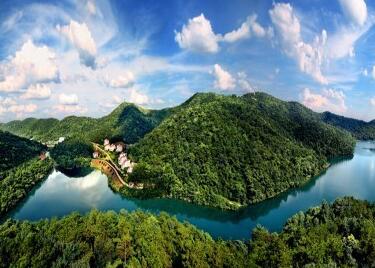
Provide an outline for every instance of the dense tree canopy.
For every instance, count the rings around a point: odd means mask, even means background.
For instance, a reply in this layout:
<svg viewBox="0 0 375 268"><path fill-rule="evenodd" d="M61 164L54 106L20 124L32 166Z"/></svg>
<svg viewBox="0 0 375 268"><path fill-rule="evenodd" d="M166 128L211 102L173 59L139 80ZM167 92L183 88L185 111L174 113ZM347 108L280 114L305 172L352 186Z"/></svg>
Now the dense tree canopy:
<svg viewBox="0 0 375 268"><path fill-rule="evenodd" d="M324 112L323 114L322 112L322 117L323 121L334 126L339 127L348 131L353 134L354 137L360 140L374 140L375 138L375 120L368 122L367 122L360 120L345 117L333 114L333 113L328 112Z"/></svg>
<svg viewBox="0 0 375 268"><path fill-rule="evenodd" d="M209 94L198 94L182 105L129 151L138 164L130 179L136 181L150 182L163 191L163 195L187 200L201 204L226 208L235 208L239 206L260 201L274 196L292 187L297 187L327 167L328 159L338 156L352 154L355 142L350 134L322 122L319 115L297 103L286 103L261 92L240 97Z"/></svg>
<svg viewBox="0 0 375 268"><path fill-rule="evenodd" d="M330 205L324 202L322 206L312 208L305 213L301 212L290 218L281 233L270 233L262 227L255 228L250 241L230 241L214 240L207 234L186 223L182 223L164 213L158 216L143 212L121 213L92 211L84 216L74 213L61 219L44 220L35 222L8 220L0 226L0 267L204 267L370 267L375 264L375 206L364 201L359 201L352 198L342 198Z"/></svg>
<svg viewBox="0 0 375 268"><path fill-rule="evenodd" d="M53 168L53 161L47 158L43 161L36 158L32 159L2 173L4 177L0 181L0 217L7 212L12 208L18 204L22 199L26 197L31 189L38 183L44 180L49 174Z"/></svg>
<svg viewBox="0 0 375 268"><path fill-rule="evenodd" d="M81 141L77 139L72 139L70 138L61 143L57 144L51 151L51 156L54 160L59 168L66 169L68 170L83 167L89 167L93 150L91 145L89 143Z"/></svg>
<svg viewBox="0 0 375 268"><path fill-rule="evenodd" d="M34 141L30 141L29 139L19 137L7 132L0 131L0 173L8 169L16 166L34 157L40 153L45 147L39 143Z"/></svg>
<svg viewBox="0 0 375 268"><path fill-rule="evenodd" d="M43 142L52 141L56 141L61 137L78 139L87 143L92 141L101 142L106 137L119 140L123 140L129 143L133 143L137 141L154 128L165 117L169 114L169 109L159 110L146 110L129 103L123 103L108 115L98 119L86 117L69 116L60 121L56 119L41 119L29 118L22 121L12 121L8 123L0 125L0 129L9 131L17 135L35 139Z"/></svg>

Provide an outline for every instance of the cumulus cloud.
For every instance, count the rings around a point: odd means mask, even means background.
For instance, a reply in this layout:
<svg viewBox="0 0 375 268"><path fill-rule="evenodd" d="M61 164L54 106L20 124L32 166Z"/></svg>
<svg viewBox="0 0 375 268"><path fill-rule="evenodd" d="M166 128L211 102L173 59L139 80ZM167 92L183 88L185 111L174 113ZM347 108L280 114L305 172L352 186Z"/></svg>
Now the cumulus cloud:
<svg viewBox="0 0 375 268"><path fill-rule="evenodd" d="M130 89L129 89L126 95L126 100L132 103L134 103L140 105L150 104L151 101L149 97L145 94L140 92L135 88L134 87Z"/></svg>
<svg viewBox="0 0 375 268"><path fill-rule="evenodd" d="M53 106L54 111L59 113L70 114L78 113L81 114L85 113L89 110L86 107L79 105L79 100L77 95L75 94L65 94L63 93L58 96L59 104Z"/></svg>
<svg viewBox="0 0 375 268"><path fill-rule="evenodd" d="M78 96L75 94L65 94L63 93L59 95L59 103L65 105L77 105L78 103Z"/></svg>
<svg viewBox="0 0 375 268"><path fill-rule="evenodd" d="M310 44L303 41L301 35L301 27L299 19L297 18L291 5L283 3L276 3L269 12L273 24L285 53L296 60L301 71L311 76L320 83L324 84L328 83L327 79L322 75L321 68L323 61L323 48L327 39L327 33L324 29L320 35L316 36L314 42Z"/></svg>
<svg viewBox="0 0 375 268"><path fill-rule="evenodd" d="M370 100L370 104L373 106L375 106L375 97L372 97Z"/></svg>
<svg viewBox="0 0 375 268"><path fill-rule="evenodd" d="M77 113L82 114L87 112L88 110L87 108L79 105L66 105L61 104L53 106L53 108L56 112L60 113L69 114L73 114Z"/></svg>
<svg viewBox="0 0 375 268"><path fill-rule="evenodd" d="M257 37L264 37L267 35L272 38L273 33L273 29L271 28L266 29L264 28L256 21L257 17L256 15L252 15L247 18L245 22L243 22L239 28L230 32L226 33L222 39L224 41L232 43L243 39L249 38L253 34Z"/></svg>
<svg viewBox="0 0 375 268"><path fill-rule="evenodd" d="M346 17L352 21L354 23L362 26L366 22L367 16L367 8L366 4L364 0L339 0L340 5Z"/></svg>
<svg viewBox="0 0 375 268"><path fill-rule="evenodd" d="M181 48L195 52L200 52L215 53L219 51L219 42L226 42L231 43L250 38L252 34L257 37L273 36L273 32L272 28L265 29L256 21L257 17L256 15L252 15L247 18L245 22L243 22L239 28L227 33L223 36L220 34L215 34L210 21L204 17L204 13L198 16L188 20L187 25L183 25L181 32L175 31L175 40Z"/></svg>
<svg viewBox="0 0 375 268"><path fill-rule="evenodd" d="M16 105L9 106L7 110L10 112L18 114L18 115L26 113L31 113L36 111L37 109L37 105L33 104L29 104L23 105L24 104Z"/></svg>
<svg viewBox="0 0 375 268"><path fill-rule="evenodd" d="M21 98L24 99L46 99L50 98L51 94L51 90L49 86L45 84L33 84L28 87L25 93L21 95Z"/></svg>
<svg viewBox="0 0 375 268"><path fill-rule="evenodd" d="M23 44L20 50L15 53L15 55L5 62L0 65L1 76L3 79L0 83L0 91L5 92L18 92L32 84L36 83L51 82L59 82L59 74L55 59L56 57L54 53L46 46L37 46L30 40L29 40Z"/></svg>
<svg viewBox="0 0 375 268"><path fill-rule="evenodd" d="M128 72L124 72L123 74L118 76L114 78L109 78L109 76L108 75L105 79L105 83L110 87L115 88L125 88L134 85L135 79L135 77L133 73L129 71Z"/></svg>
<svg viewBox="0 0 375 268"><path fill-rule="evenodd" d="M219 50L218 42L218 38L213 31L210 21L205 18L204 14L202 14L189 20L187 25L183 25L181 32L175 32L175 40L181 48L197 52L205 52L214 53Z"/></svg>
<svg viewBox="0 0 375 268"><path fill-rule="evenodd" d="M237 74L238 78L237 82L239 87L246 92L254 92L255 90L251 84L250 83L245 72L240 72Z"/></svg>
<svg viewBox="0 0 375 268"><path fill-rule="evenodd" d="M302 103L306 106L318 112L329 111L337 113L344 113L347 109L345 102L346 95L342 91L333 89L323 89L321 93L314 93L308 88L304 88L302 95Z"/></svg>
<svg viewBox="0 0 375 268"><path fill-rule="evenodd" d="M96 57L97 51L96 44L86 23L79 23L73 20L71 20L69 25L62 26L58 25L56 27L59 32L69 40L69 41L78 51L81 63L88 67L95 68L96 66Z"/></svg>
<svg viewBox="0 0 375 268"><path fill-rule="evenodd" d="M214 85L215 88L223 90L230 90L236 87L236 81L229 72L223 69L219 64L216 64L214 65L213 74L215 78Z"/></svg>

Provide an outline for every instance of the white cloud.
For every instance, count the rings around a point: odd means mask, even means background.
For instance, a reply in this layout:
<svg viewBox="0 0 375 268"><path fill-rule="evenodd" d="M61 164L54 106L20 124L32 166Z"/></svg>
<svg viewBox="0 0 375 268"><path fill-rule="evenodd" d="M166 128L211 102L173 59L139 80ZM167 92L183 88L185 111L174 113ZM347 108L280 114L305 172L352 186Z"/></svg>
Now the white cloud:
<svg viewBox="0 0 375 268"><path fill-rule="evenodd" d="M151 100L150 99L147 95L138 91L137 89L133 87L134 88L129 89L125 98L128 102L134 103L140 105L150 104Z"/></svg>
<svg viewBox="0 0 375 268"><path fill-rule="evenodd" d="M15 113L17 116L18 117L22 116L24 114L32 113L36 111L38 107L34 104L22 104L18 105L16 104L8 107L7 111L13 113Z"/></svg>
<svg viewBox="0 0 375 268"><path fill-rule="evenodd" d="M371 75L374 80L375 78L375 64L372 68Z"/></svg>
<svg viewBox="0 0 375 268"><path fill-rule="evenodd" d="M65 94L63 93L59 95L59 100L60 104L67 105L78 105L78 96L75 94Z"/></svg>
<svg viewBox="0 0 375 268"><path fill-rule="evenodd" d="M73 20L71 20L69 25L62 26L58 25L56 27L59 32L68 39L73 46L77 49L82 64L83 64L94 69L96 66L96 58L97 50L95 42L88 27L85 22L81 24Z"/></svg>
<svg viewBox="0 0 375 268"><path fill-rule="evenodd" d="M258 37L264 37L267 35L272 38L273 32L272 28L266 29L264 28L256 21L257 17L256 15L252 15L247 18L245 22L243 22L239 28L228 33L226 33L222 39L224 41L232 43L240 40L250 38L252 33L253 34Z"/></svg>
<svg viewBox="0 0 375 268"><path fill-rule="evenodd" d="M86 7L88 11L91 15L96 15L96 7L94 2L90 0L88 0L86 4Z"/></svg>
<svg viewBox="0 0 375 268"><path fill-rule="evenodd" d="M183 25L181 32L175 32L175 40L181 48L189 50L196 52L205 52L214 53L219 50L218 42L218 38L213 31L210 21L206 19L202 13L201 15L193 18L189 20L187 25Z"/></svg>
<svg viewBox="0 0 375 268"><path fill-rule="evenodd" d="M370 104L373 106L375 106L375 97L372 97L370 100Z"/></svg>
<svg viewBox="0 0 375 268"><path fill-rule="evenodd" d="M271 28L266 29L256 22L257 16L253 15L249 16L241 25L239 28L227 33L223 36L220 34L216 34L212 28L211 23L208 19L205 18L204 14L201 15L188 20L188 24L183 26L181 32L175 32L175 41L179 44L180 48L196 52L200 52L215 53L219 51L219 42L233 43L245 39L250 38L252 34L257 37L273 37L273 29Z"/></svg>
<svg viewBox="0 0 375 268"><path fill-rule="evenodd" d="M133 73L129 71L125 72L121 75L118 76L114 78L110 78L107 76L105 80L106 84L111 87L116 88L124 88L129 87L133 85L135 81L135 78Z"/></svg>
<svg viewBox="0 0 375 268"><path fill-rule="evenodd" d="M362 73L363 76L367 77L368 75L368 70L365 68L364 68L361 73Z"/></svg>
<svg viewBox="0 0 375 268"><path fill-rule="evenodd" d="M46 46L36 46L30 39L24 43L20 50L16 52L14 56L10 58L7 62L1 64L2 73L0 75L3 79L0 83L0 91L7 92L18 92L23 89L34 83L52 82L51 81L57 82L59 79L59 74L55 59L55 54Z"/></svg>
<svg viewBox="0 0 375 268"><path fill-rule="evenodd" d="M315 37L314 42L310 44L303 41L301 35L301 28L300 21L294 13L292 6L290 4L280 3L276 3L273 8L269 12L271 20L274 25L284 51L288 56L294 58L297 62L300 70L305 73L313 77L317 81L322 84L327 84L328 82L322 73L321 68L323 61L323 48L327 39L327 33L324 29L320 35Z"/></svg>
<svg viewBox="0 0 375 268"><path fill-rule="evenodd" d="M15 100L13 98L7 97L6 98L0 97L0 105L6 106L10 106L15 105L17 104Z"/></svg>
<svg viewBox="0 0 375 268"><path fill-rule="evenodd" d="M333 89L323 89L321 93L313 93L309 88L304 88L302 95L302 103L306 106L318 112L329 111L336 113L340 113L340 114L344 113L347 109L345 102L346 95L342 91Z"/></svg>
<svg viewBox="0 0 375 268"><path fill-rule="evenodd" d="M49 86L45 84L34 84L29 86L25 93L21 95L21 98L24 99L46 99L50 98L51 94L51 91Z"/></svg>
<svg viewBox="0 0 375 268"><path fill-rule="evenodd" d="M53 109L59 113L69 114L73 114L77 113L82 114L87 112L89 110L85 107L83 107L79 105L68 105L61 104L53 106Z"/></svg>
<svg viewBox="0 0 375 268"><path fill-rule="evenodd" d="M215 64L214 67L213 74L215 78L214 85L215 88L223 90L230 90L236 87L236 80L233 78L231 74L222 68L219 64Z"/></svg>
<svg viewBox="0 0 375 268"><path fill-rule="evenodd" d="M236 75L238 76L238 80L237 82L240 88L244 90L246 92L254 92L255 90L248 80L246 73L242 72L240 72Z"/></svg>
<svg viewBox="0 0 375 268"><path fill-rule="evenodd" d="M339 0L339 2L344 13L346 17L356 24L363 26L366 21L367 17L367 8L366 4L364 0Z"/></svg>

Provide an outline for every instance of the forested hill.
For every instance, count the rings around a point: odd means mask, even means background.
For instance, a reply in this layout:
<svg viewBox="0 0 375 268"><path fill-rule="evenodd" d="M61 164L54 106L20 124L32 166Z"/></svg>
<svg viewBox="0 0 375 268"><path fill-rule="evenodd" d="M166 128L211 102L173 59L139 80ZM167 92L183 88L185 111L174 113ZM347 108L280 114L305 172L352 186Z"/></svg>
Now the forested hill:
<svg viewBox="0 0 375 268"><path fill-rule="evenodd" d="M162 195L186 200L201 204L226 208L233 208L270 198L292 187L297 187L327 167L328 159L336 156L352 154L355 142L349 133L322 122L319 114L315 113L298 103L282 101L263 93L254 93L240 97L211 94L197 94L177 109L157 127L131 149L131 155L138 164L131 178L132 180L149 182L156 185Z"/></svg>
<svg viewBox="0 0 375 268"><path fill-rule="evenodd" d="M373 267L375 262L374 246L375 242L375 205L347 197L336 201L331 205L325 203L304 213L300 212L288 220L281 233L271 233L259 226L253 232L251 241L230 241L214 240L207 234L186 223L181 223L164 213L157 216L142 212L122 213L92 211L84 216L75 213L60 219L46 220L35 222L8 220L0 226L0 267L203 267L369 267Z"/></svg>
<svg viewBox="0 0 375 268"><path fill-rule="evenodd" d="M39 143L34 141L30 141L29 139L19 137L7 132L0 131L0 173L11 168L13 168L30 159L36 156L38 156L41 151L45 149L45 147Z"/></svg>
<svg viewBox="0 0 375 268"><path fill-rule="evenodd" d="M360 120L345 117L334 114L330 112L325 112L323 113L322 114L322 120L327 123L337 127L339 127L348 131L352 133L357 139L362 140L374 140L375 138L375 120L368 122L367 122Z"/></svg>
<svg viewBox="0 0 375 268"><path fill-rule="evenodd" d="M8 131L20 136L31 138L42 142L55 141L62 137L78 139L85 142L96 141L101 141L105 136L114 139L123 139L128 143L133 143L137 141L154 128L165 117L169 114L169 109L157 110L149 110L141 108L133 104L127 103L123 103L108 115L100 118L70 116L60 120L50 118L48 119L41 119L29 118L21 121L17 120L4 124L0 125L0 129Z"/></svg>

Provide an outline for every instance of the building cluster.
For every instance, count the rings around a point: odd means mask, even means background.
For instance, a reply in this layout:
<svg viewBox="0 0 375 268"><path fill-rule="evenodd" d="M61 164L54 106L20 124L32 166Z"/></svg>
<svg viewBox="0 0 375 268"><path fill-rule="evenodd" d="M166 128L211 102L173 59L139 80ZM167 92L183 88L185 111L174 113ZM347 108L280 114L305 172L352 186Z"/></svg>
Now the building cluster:
<svg viewBox="0 0 375 268"><path fill-rule="evenodd" d="M127 157L126 153L122 152L119 156L118 161L119 166L120 164L121 169L127 169L127 173L132 173L134 166L134 162L131 162Z"/></svg>
<svg viewBox="0 0 375 268"><path fill-rule="evenodd" d="M108 139L105 139L104 142L104 150L108 151L121 153L122 152L125 150L125 144L123 142L119 142L112 144L110 143Z"/></svg>
<svg viewBox="0 0 375 268"><path fill-rule="evenodd" d="M130 161L127 156L126 151L125 153L126 146L123 142L119 142L111 144L109 140L105 139L103 144L105 152L106 151L119 153L118 158L118 164L122 170L126 170L128 174L129 173L132 173L135 163ZM100 157L100 153L96 150L93 154L93 158L98 158Z"/></svg>

